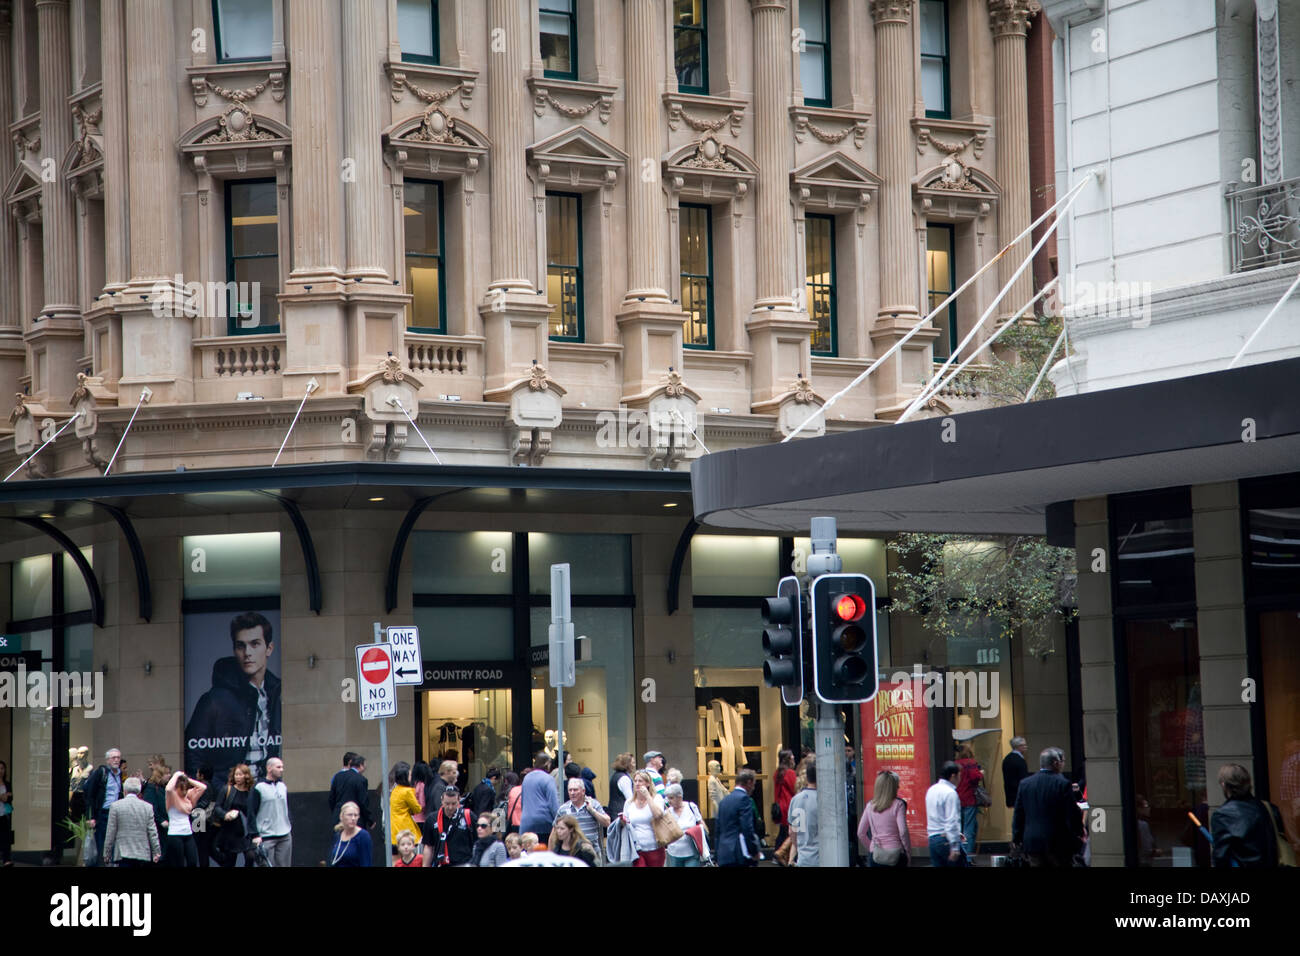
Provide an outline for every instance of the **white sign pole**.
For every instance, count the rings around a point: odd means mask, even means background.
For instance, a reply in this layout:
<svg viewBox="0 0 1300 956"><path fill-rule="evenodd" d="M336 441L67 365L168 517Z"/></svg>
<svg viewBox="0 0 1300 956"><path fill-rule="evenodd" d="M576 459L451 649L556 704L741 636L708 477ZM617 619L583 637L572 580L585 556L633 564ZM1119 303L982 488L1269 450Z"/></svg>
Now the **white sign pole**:
<svg viewBox="0 0 1300 956"><path fill-rule="evenodd" d="M390 801L388 787L388 751L386 727L387 718L379 718L381 758L381 806L383 826L382 842L384 846L383 855L387 866L392 867L394 863L390 847L391 840ZM373 626L374 644L384 643L384 632L380 622L375 622Z"/></svg>
<svg viewBox="0 0 1300 956"><path fill-rule="evenodd" d="M557 723L556 727L558 764L560 769L559 780L564 781L564 747L563 687L573 685L573 625L571 617L570 565L566 563L551 565L552 622L550 626L550 661L551 683L556 689Z"/></svg>

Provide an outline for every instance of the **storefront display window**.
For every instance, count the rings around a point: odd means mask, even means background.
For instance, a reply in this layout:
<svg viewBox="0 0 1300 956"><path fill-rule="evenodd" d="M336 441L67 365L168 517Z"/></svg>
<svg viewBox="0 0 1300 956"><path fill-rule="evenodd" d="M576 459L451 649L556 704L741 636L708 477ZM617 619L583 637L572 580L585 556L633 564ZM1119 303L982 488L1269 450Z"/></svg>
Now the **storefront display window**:
<svg viewBox="0 0 1300 956"><path fill-rule="evenodd" d="M245 534L191 535L182 537L182 560L184 571L184 599L191 600L277 596L280 592L280 537L278 532L259 532Z"/></svg>
<svg viewBox="0 0 1300 956"><path fill-rule="evenodd" d="M529 572L529 593L535 595L550 595L550 568L552 564L570 563L571 590L574 595L626 595L631 593L631 569L630 542L627 536L606 535L529 533L528 538Z"/></svg>
<svg viewBox="0 0 1300 956"><path fill-rule="evenodd" d="M510 660L514 659L513 616L510 608L445 606L441 607L417 607L414 611L415 624L419 628L421 637L421 650L426 661L471 661Z"/></svg>
<svg viewBox="0 0 1300 956"><path fill-rule="evenodd" d="M513 556L513 535L509 532L472 532L468 533L430 531L415 533L410 542L413 594L509 595L512 590Z"/></svg>

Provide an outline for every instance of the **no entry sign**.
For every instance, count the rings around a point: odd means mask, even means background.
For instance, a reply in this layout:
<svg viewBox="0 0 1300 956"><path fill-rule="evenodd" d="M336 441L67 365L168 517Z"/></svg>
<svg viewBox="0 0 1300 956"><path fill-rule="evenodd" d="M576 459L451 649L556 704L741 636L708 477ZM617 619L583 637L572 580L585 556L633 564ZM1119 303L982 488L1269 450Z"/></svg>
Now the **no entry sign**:
<svg viewBox="0 0 1300 956"><path fill-rule="evenodd" d="M388 642L356 646L358 680L358 700L361 719L366 720L396 716L397 712L395 683L393 670L392 647Z"/></svg>

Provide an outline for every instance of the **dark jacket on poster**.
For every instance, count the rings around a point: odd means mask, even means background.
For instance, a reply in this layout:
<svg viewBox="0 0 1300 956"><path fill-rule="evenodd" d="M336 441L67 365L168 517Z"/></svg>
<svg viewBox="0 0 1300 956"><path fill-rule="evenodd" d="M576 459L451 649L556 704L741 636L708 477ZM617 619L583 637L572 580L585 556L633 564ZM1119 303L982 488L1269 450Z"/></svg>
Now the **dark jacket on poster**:
<svg viewBox="0 0 1300 956"><path fill-rule="evenodd" d="M1083 829L1082 814L1071 786L1062 774L1041 770L1020 782L1013 817L1013 842L1021 845L1026 854L1052 857L1060 865L1069 865L1075 854L1080 851Z"/></svg>
<svg viewBox="0 0 1300 956"><path fill-rule="evenodd" d="M358 805L360 812L358 824L362 829L369 829L373 819L370 813L369 802L369 785L365 776L352 768L335 776L343 778L339 781L338 800L333 809L334 822L338 822L338 812L344 803L353 802Z"/></svg>
<svg viewBox="0 0 1300 956"><path fill-rule="evenodd" d="M756 865L759 855L759 844L755 829L755 816L753 799L744 789L737 787L719 805L717 817L717 844L716 853L719 866L735 866Z"/></svg>
<svg viewBox="0 0 1300 956"><path fill-rule="evenodd" d="M1006 804L1007 808L1014 808L1019 785L1030 773L1024 756L1017 751L1013 750L1002 760L1002 772Z"/></svg>
<svg viewBox="0 0 1300 956"><path fill-rule="evenodd" d="M1252 797L1230 799L1211 814L1212 851L1213 865L1217 868L1231 867L1234 860L1238 866L1246 868L1276 868L1278 864L1277 841L1269 819L1267 805Z"/></svg>
<svg viewBox="0 0 1300 956"><path fill-rule="evenodd" d="M218 659L213 665L212 686L199 700L185 730L187 774L195 772L200 763L211 763L216 779L223 779L231 768L243 762L250 748L248 739L256 727L258 712L258 691L250 684L234 656ZM266 757L281 756L281 680L268 670L265 674L264 685L267 696L270 739L265 747ZM217 738L223 740L223 744L191 749L189 741L201 738Z"/></svg>

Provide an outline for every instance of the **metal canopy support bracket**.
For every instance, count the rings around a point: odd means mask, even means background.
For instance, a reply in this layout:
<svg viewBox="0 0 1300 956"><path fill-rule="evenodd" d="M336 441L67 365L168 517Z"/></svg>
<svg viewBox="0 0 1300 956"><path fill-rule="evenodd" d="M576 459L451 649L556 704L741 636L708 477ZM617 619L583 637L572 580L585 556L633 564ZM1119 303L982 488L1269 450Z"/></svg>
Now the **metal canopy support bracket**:
<svg viewBox="0 0 1300 956"><path fill-rule="evenodd" d="M675 613L679 606L679 592L681 576L685 560L692 538L701 525L693 519L688 522L681 535L677 544L670 569L666 598L667 604L667 611L670 616Z"/></svg>
<svg viewBox="0 0 1300 956"><path fill-rule="evenodd" d="M422 513L434 500L464 490L457 488L439 494L418 499L408 511L395 537L388 567L385 586L385 601L386 613L390 613L396 608L399 575L405 548L411 532Z"/></svg>
<svg viewBox="0 0 1300 956"><path fill-rule="evenodd" d="M59 529L39 518L14 516L10 519L36 529L58 543L65 553L69 555L77 566L81 573L90 597L93 624L101 629L104 625L104 613L103 598L94 571L76 544Z"/></svg>
<svg viewBox="0 0 1300 956"><path fill-rule="evenodd" d="M309 605L312 611L319 615L322 608L322 593L319 566L310 529L296 503L288 498L266 491L258 490L257 494L262 494L279 502L291 521L297 534L302 551L306 570L309 593Z"/></svg>
<svg viewBox="0 0 1300 956"><path fill-rule="evenodd" d="M104 510L117 522L130 551L136 575L138 606L138 617L149 623L152 617L152 604L151 585L145 556L140 540L128 515L121 509L100 501L90 500L91 504Z"/></svg>

